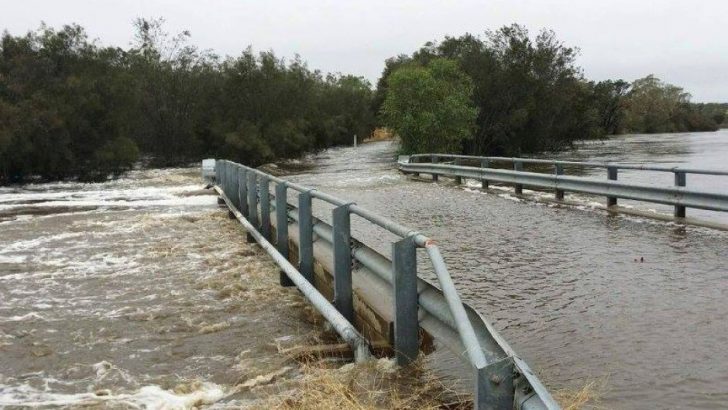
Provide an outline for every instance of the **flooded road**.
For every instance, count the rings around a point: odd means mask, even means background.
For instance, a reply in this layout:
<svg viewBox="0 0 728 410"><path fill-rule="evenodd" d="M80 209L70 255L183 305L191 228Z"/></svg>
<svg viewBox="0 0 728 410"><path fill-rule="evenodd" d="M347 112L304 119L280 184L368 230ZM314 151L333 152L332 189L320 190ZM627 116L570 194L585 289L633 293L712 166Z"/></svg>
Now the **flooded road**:
<svg viewBox="0 0 728 410"><path fill-rule="evenodd" d="M552 389L577 388L592 380L602 387L601 404L608 408L632 409L655 408L718 408L728 402L728 283L728 233L624 215L610 215L591 206L587 200L579 207L547 205L514 197L511 188L481 192L475 185L457 186L444 178L437 184L409 179L395 171L396 146L388 141L351 148L332 149L306 159L313 168L291 170L288 178L350 200L436 238L464 299L488 317ZM714 133L661 136L623 136L601 143L585 144L576 151L559 154L564 159L658 163L722 169L728 155L728 131ZM387 255L390 250L386 234L353 220L354 235ZM691 176L687 186L724 190L724 182L703 182ZM619 179L648 183L664 183L625 171ZM658 176L671 186L672 174ZM688 209L689 216L698 211Z"/></svg>
<svg viewBox="0 0 728 410"><path fill-rule="evenodd" d="M216 205L216 196L200 195L200 168L135 171L121 179L101 184L54 183L0 188L0 357L0 408L52 407L89 408L189 408L206 404L216 407L262 406L255 400L266 400L269 392L251 389L257 384L295 376L297 369L277 353L277 345L303 343L316 335L313 324L303 319L305 302L295 290L278 286L278 270L264 252L244 242L241 226Z"/></svg>
<svg viewBox="0 0 728 410"><path fill-rule="evenodd" d="M619 136L603 141L589 141L578 144L574 150L559 153L555 155L544 154L549 158L568 159L601 162L612 162L633 165L647 163L665 167L678 167L699 169L728 170L728 128L716 132L665 134L648 134ZM630 183L664 186L672 186L674 182L674 173L634 170L619 170L619 181ZM720 176L687 174L687 189L720 193L728 193L728 177ZM728 224L728 213L693 209L688 209L688 216L710 221ZM620 204L626 204L635 208L668 214L672 214L672 206L657 204L648 204L635 201L620 200ZM607 169L582 168L580 175L603 179L606 178ZM603 198L598 198L599 202L603 202Z"/></svg>

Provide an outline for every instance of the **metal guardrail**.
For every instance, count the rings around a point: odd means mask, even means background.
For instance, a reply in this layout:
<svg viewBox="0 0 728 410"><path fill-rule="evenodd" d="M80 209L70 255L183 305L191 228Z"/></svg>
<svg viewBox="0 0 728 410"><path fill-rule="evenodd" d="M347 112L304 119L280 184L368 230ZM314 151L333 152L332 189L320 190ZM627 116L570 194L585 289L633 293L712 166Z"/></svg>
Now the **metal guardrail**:
<svg viewBox="0 0 728 410"><path fill-rule="evenodd" d="M423 173L432 175L435 181L439 175L454 177L459 184L464 177L481 180L483 188L488 188L489 182L513 184L517 194L521 194L524 185L540 189L554 190L556 199L563 200L565 191L606 196L606 207L616 206L618 198L673 205L675 217L682 218L686 217L686 208L695 208L718 211L728 211L728 194L697 191L686 188L686 174L728 176L728 171L659 166L550 160L501 157L484 157L442 154L417 154L409 157L407 162L399 161L398 165L401 172L417 174ZM621 169L669 172L674 174L674 187L658 187L649 185L624 183L618 181L618 172ZM607 169L607 180L599 180L564 175L564 166L577 166ZM549 164L554 166L554 174L549 174L523 171L523 165L528 163L537 164ZM493 162L504 162L513 164L513 170L490 168ZM466 166L467 162L476 162L476 166ZM452 164L439 162L451 160Z"/></svg>
<svg viewBox="0 0 728 410"><path fill-rule="evenodd" d="M473 308L462 302L437 246L433 240L415 231L349 202L310 188L286 181L253 168L224 160L216 160L214 186L233 214L283 269L281 285L291 285L291 279L359 355L360 360L368 356L361 351L368 345L351 323L353 316L352 263L355 259L361 265L355 272L381 284L388 289L393 299L394 335L394 350L397 363L405 366L419 355L419 331L421 327L471 366L474 373L474 407L480 409L559 409L558 405L538 378L489 323ZM351 237L350 219L353 214L396 235L399 239L392 244L392 258L388 258ZM334 300L332 305L313 287L314 241L317 247L325 247L331 250L334 286ZM438 280L439 288L417 276L417 248L425 249ZM331 224L314 217L312 211L314 199L333 205ZM289 226L298 227L298 266L294 267L289 261ZM298 192L297 204L288 203L288 190ZM275 226L275 239L271 236L273 222Z"/></svg>

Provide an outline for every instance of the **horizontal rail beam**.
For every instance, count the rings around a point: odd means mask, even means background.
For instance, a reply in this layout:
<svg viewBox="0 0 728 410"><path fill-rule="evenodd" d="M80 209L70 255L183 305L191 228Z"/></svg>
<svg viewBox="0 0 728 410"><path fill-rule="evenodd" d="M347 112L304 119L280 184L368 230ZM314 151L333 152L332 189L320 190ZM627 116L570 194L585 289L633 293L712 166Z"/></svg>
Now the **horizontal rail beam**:
<svg viewBox="0 0 728 410"><path fill-rule="evenodd" d="M665 167L650 165L638 165L618 163L600 162L554 160L530 158L506 157L488 157L452 154L417 154L409 156L410 160L424 158L431 160L433 155L440 159L454 159L480 161L515 163L517 162L535 164L578 166L593 168L602 168L615 167L619 169L640 170L662 172L683 172L687 174L696 174L722 176L728 176L728 171L722 170L711 170L691 168L675 167Z"/></svg>
<svg viewBox="0 0 728 410"><path fill-rule="evenodd" d="M503 169L483 168L442 164L414 163L399 163L400 171L407 172L431 173L453 177L457 176L481 180L480 179L510 184L521 184L532 187L544 189L550 189L634 200L718 211L728 211L728 195L717 193L695 191L680 187L660 187L637 184L630 184L609 180L598 180L579 177L507 170Z"/></svg>

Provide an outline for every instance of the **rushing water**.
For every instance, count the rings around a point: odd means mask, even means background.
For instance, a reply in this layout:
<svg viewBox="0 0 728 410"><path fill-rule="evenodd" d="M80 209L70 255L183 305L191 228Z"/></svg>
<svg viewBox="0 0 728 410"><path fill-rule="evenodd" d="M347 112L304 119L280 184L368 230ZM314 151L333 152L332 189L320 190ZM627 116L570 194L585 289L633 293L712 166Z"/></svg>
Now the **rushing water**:
<svg viewBox="0 0 728 410"><path fill-rule="evenodd" d="M273 345L306 340L314 330L298 313L304 304L297 292L276 286L277 270L262 252L242 243L240 228L216 207L214 196L199 195L199 168L135 171L121 179L100 184L54 183L0 188L0 407L44 407L183 408L203 404L224 407L253 406L265 394L235 387L264 374L295 376ZM394 164L396 145L384 142L322 152L305 160L303 166L283 165L290 178L351 200L437 238L462 296L487 316L553 389L577 388L592 380L603 386L602 403L607 408L716 408L728 401L728 233L627 216L612 216L591 206L602 199L571 196L584 206L561 207L515 198L510 187L498 187L485 194L473 183L460 187L443 178L437 185L399 175ZM565 159L655 163L720 169L728 155L728 132L719 133L621 137L600 143L589 143L559 156ZM382 252L389 252L387 233L354 219L354 234ZM673 184L669 174L624 172L619 179L643 183ZM689 177L688 187L726 191L726 179ZM725 221L725 215L688 210L690 215ZM627 202L631 206L670 212L669 208ZM588 170L586 176L603 177L603 170ZM446 356L441 366L456 369Z"/></svg>
<svg viewBox="0 0 728 410"><path fill-rule="evenodd" d="M385 141L352 148L332 149L310 158L312 169L291 171L289 178L354 201L437 239L459 289L466 300L488 317L552 389L575 388L593 380L601 387L602 404L608 408L722 408L728 400L728 238L726 232L622 215L610 215L591 206L587 197L583 206L555 206L513 197L511 187L482 192L473 184L458 186L443 178L437 185L400 176L393 162L397 146ZM728 156L728 131L714 133L622 136L603 142L585 144L574 151L559 154L566 159L651 163L725 169ZM387 238L382 232L356 220L352 222L355 235L382 252L388 252ZM689 188L728 191L727 178L689 176ZM623 172L621 180L672 185L672 174ZM644 209L671 210L650 204L627 203ZM726 218L689 209L687 213L712 218ZM593 177L603 177L604 170L592 170Z"/></svg>
<svg viewBox="0 0 728 410"><path fill-rule="evenodd" d="M245 387L257 384L256 376L272 373L278 378L296 372L276 353L275 343L292 343L306 337L313 326L300 318L302 299L295 291L277 286L278 271L264 252L244 243L240 226L217 207L214 195L201 195L200 168L135 171L121 179L99 184L56 183L0 188L0 408L51 407L182 409L206 404L236 408L256 402L257 396Z"/></svg>

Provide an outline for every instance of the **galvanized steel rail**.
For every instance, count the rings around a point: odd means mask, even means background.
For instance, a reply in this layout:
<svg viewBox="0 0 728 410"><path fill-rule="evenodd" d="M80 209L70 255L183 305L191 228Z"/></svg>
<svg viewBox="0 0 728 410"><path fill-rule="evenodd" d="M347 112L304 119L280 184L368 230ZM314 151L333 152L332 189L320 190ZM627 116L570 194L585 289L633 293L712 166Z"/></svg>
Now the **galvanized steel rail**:
<svg viewBox="0 0 728 410"><path fill-rule="evenodd" d="M538 378L489 323L476 311L462 302L437 246L433 240L418 232L349 202L310 188L286 181L253 168L224 160L216 160L215 165L215 187L234 215L284 270L280 279L282 285L291 285L291 279L332 323L343 338L359 352L364 345L353 326L352 261L356 259L361 265L355 273L377 281L390 289L393 301L392 311L394 319L394 351L398 364L406 365L416 358L419 352L419 330L420 326L467 362L474 371L474 406L479 409L559 409L558 405ZM355 215L396 235L400 239L392 244L392 258L388 258L351 237L350 216ZM334 301L331 305L313 286L314 242L331 250L334 282ZM425 249L439 283L440 289L417 276L417 248ZM334 205L331 225L313 216L313 199ZM298 224L298 268L289 263L289 225ZM295 205L288 202L288 190L297 191L298 200ZM271 213L275 215L276 238L272 238ZM270 184L276 185L272 194Z"/></svg>
<svg viewBox="0 0 728 410"><path fill-rule="evenodd" d="M502 157L484 157L443 154L419 154L408 157L407 161L399 161L398 166L401 172L416 174L423 173L432 175L434 181L441 175L452 177L461 182L462 178L469 178L481 181L483 188L488 188L490 182L513 184L517 194L521 194L524 186L555 191L556 200L563 200L565 191L605 196L607 207L616 206L618 198L673 205L675 218L685 218L687 208L694 208L717 211L728 211L728 194L691 190L686 187L686 174L693 174L723 176L728 176L728 171L644 165L567 161ZM649 185L618 182L618 171L621 169L667 172L674 174L674 187L660 187ZM574 166L603 168L607 169L607 180L600 180L564 175L564 166ZM523 164L546 164L554 166L554 174L549 174L523 171ZM504 162L513 164L513 170L489 167L496 162ZM475 163L474 167L465 163Z"/></svg>

